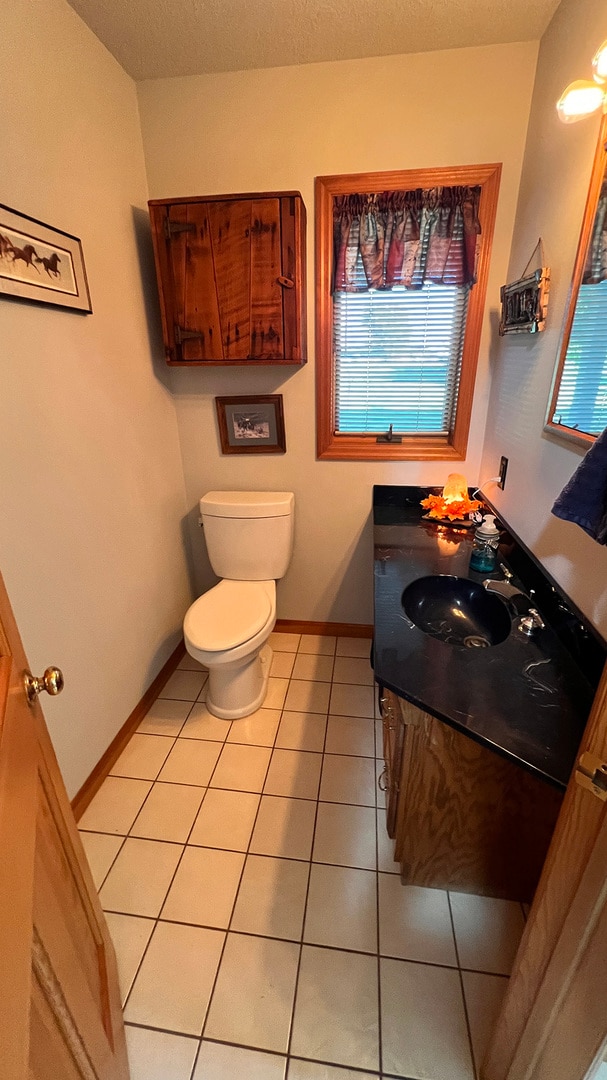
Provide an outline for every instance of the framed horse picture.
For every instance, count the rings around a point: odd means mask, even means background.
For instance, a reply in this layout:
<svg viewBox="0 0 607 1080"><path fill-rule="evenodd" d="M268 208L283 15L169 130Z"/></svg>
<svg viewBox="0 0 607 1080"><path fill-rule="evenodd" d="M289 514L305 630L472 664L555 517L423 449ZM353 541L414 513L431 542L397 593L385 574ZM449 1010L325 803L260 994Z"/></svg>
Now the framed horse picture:
<svg viewBox="0 0 607 1080"><path fill-rule="evenodd" d="M0 204L0 297L16 298L65 307L84 313L91 313L92 309L81 244L78 238Z"/></svg>

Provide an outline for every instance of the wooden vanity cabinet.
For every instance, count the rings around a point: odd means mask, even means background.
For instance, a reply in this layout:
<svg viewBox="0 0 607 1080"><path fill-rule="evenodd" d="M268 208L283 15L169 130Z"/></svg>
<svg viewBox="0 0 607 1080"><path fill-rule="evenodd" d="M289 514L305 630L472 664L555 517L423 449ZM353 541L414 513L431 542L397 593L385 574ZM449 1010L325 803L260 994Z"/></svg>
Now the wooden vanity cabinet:
<svg viewBox="0 0 607 1080"><path fill-rule="evenodd" d="M306 360L305 289L305 208L299 192L268 193L154 200L149 203L166 357L169 365L258 365L281 364L302 365Z"/></svg>
<svg viewBox="0 0 607 1080"><path fill-rule="evenodd" d="M384 741L388 779L388 832L395 837L395 858L400 864L403 883L524 901L532 900L564 795L527 771L386 690L383 692Z"/></svg>

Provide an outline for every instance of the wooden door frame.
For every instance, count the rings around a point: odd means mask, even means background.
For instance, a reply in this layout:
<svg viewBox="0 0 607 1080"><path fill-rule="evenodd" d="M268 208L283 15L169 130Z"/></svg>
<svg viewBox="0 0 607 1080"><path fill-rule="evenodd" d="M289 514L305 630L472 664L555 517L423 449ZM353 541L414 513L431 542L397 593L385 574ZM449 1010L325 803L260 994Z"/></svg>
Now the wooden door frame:
<svg viewBox="0 0 607 1080"><path fill-rule="evenodd" d="M607 804L577 784L572 774L514 967L503 1007L481 1070L482 1080L580 1080L599 1059L607 1032L607 1016L601 1007L600 982L595 983L598 990L584 1015L585 1033L575 1040L563 1040L563 1027L573 1008L582 977L589 977L598 964L607 970ZM603 760L607 759L607 665L603 672L579 750L592 752ZM592 1012L592 1005L598 1010L598 1020ZM594 1025L595 1034L586 1029Z"/></svg>

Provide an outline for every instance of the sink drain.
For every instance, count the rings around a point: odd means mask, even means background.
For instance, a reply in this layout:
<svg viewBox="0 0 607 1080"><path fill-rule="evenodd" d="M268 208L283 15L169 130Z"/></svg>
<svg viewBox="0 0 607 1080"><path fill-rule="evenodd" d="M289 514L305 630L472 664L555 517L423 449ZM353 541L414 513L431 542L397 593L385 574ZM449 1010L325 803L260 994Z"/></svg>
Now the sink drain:
<svg viewBox="0 0 607 1080"><path fill-rule="evenodd" d="M484 637L480 635L469 635L464 640L464 646L468 648L483 648L490 647L490 642Z"/></svg>

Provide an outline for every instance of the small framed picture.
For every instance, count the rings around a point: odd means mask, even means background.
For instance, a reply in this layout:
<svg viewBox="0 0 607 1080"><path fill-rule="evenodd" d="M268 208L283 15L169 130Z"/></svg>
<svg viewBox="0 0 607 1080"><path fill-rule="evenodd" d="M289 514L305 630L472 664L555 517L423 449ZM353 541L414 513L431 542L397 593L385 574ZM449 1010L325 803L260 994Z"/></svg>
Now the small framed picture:
<svg viewBox="0 0 607 1080"><path fill-rule="evenodd" d="M86 313L92 311L81 244L78 238L0 204L0 295L55 305Z"/></svg>
<svg viewBox="0 0 607 1080"><path fill-rule="evenodd" d="M271 395L265 396L252 395L244 397L231 396L215 398L222 452L226 454L285 453L286 447L282 395Z"/></svg>

